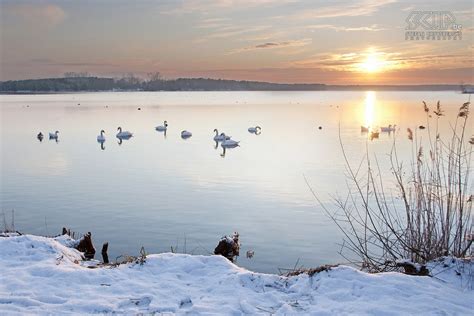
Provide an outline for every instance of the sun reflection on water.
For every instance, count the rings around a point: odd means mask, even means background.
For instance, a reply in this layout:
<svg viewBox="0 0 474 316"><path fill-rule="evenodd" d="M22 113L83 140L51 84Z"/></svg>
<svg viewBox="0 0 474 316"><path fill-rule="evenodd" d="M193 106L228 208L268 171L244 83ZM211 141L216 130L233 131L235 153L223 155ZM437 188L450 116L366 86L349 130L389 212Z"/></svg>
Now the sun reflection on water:
<svg viewBox="0 0 474 316"><path fill-rule="evenodd" d="M365 101L365 127L372 129L374 128L375 113L376 99L376 95L374 91L368 91L366 92Z"/></svg>

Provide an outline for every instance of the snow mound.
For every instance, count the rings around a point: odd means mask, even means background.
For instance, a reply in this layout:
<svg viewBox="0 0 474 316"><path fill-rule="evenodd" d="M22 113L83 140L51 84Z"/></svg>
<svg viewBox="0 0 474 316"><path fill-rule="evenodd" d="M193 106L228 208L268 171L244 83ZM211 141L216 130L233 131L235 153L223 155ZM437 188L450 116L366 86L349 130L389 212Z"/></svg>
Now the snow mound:
<svg viewBox="0 0 474 316"><path fill-rule="evenodd" d="M331 315L374 314L404 315L409 314L473 314L473 264L447 258L430 265L436 275L432 277L417 277L396 273L368 274L349 267L342 266L310 276L302 275L288 278L276 275L256 273L237 267L222 256L196 256L168 253L148 256L145 264L129 264L112 267L91 269L79 264L82 258L81 253L67 246L75 242L64 235L55 239L27 235L7 237L0 237L0 315L45 314L75 314L108 313L131 314L143 313L186 314L305 314Z"/></svg>

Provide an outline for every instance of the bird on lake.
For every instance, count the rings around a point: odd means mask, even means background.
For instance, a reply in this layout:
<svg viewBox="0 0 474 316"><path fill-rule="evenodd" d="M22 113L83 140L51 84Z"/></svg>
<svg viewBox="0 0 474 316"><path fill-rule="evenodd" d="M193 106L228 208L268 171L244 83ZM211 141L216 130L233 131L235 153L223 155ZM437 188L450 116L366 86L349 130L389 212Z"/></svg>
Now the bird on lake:
<svg viewBox="0 0 474 316"><path fill-rule="evenodd" d="M116 135L117 138L122 138L127 139L133 136L133 134L131 132L127 131L122 131L122 129L123 128L119 127L116 129L119 131Z"/></svg>
<svg viewBox="0 0 474 316"><path fill-rule="evenodd" d="M57 140L58 139L58 135L59 131L55 131L54 133L50 132L49 133L49 139L53 139Z"/></svg>
<svg viewBox="0 0 474 316"><path fill-rule="evenodd" d="M222 141L221 146L225 148L233 148L239 146L239 141L237 141L230 139L224 139L226 140ZM224 135L225 137L225 134Z"/></svg>
<svg viewBox="0 0 474 316"><path fill-rule="evenodd" d="M221 133L220 136L217 129L214 129L215 134L216 133L213 139L216 141L223 141L227 139L229 139L232 137L228 136L227 136L223 133Z"/></svg>
<svg viewBox="0 0 474 316"><path fill-rule="evenodd" d="M381 129L381 132L394 132L396 128L396 125L390 125L392 124L388 125L387 127L383 127L379 128Z"/></svg>
<svg viewBox="0 0 474 316"><path fill-rule="evenodd" d="M181 133L181 137L184 139L190 138L192 135L192 133L188 131L184 130Z"/></svg>
<svg viewBox="0 0 474 316"><path fill-rule="evenodd" d="M106 140L104 135L102 135L106 132L103 130L101 130L100 133L101 134L97 136L97 141L100 143L106 142L104 141Z"/></svg>
<svg viewBox="0 0 474 316"><path fill-rule="evenodd" d="M42 132L39 132L37 135L37 139L41 141L40 142L43 140L44 134L43 136Z"/></svg>
<svg viewBox="0 0 474 316"><path fill-rule="evenodd" d="M369 137L370 135L370 140L377 139L379 138L379 131L371 131Z"/></svg>
<svg viewBox="0 0 474 316"><path fill-rule="evenodd" d="M262 133L261 132L261 128L260 126L256 126L254 127L249 127L248 130L249 133L258 134Z"/></svg>
<svg viewBox="0 0 474 316"><path fill-rule="evenodd" d="M158 131L166 131L168 126L168 124L166 120L165 120L163 125L161 125L154 128Z"/></svg>
<svg viewBox="0 0 474 316"><path fill-rule="evenodd" d="M423 129L421 130L425 129L425 126L421 125L420 124L419 129Z"/></svg>

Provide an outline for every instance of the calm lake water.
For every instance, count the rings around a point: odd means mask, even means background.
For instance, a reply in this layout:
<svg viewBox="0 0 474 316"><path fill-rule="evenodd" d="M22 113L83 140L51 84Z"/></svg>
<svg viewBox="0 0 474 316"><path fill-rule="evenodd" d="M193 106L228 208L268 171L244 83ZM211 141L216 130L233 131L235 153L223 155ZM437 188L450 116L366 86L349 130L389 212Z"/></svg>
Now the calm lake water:
<svg viewBox="0 0 474 316"><path fill-rule="evenodd" d="M105 241L110 241L109 256L113 259L120 254L137 254L142 245L151 253L170 251L171 246L178 247L178 252L205 254L212 252L221 236L239 231L243 248L237 264L260 272L278 272L278 268L292 268L296 262L307 267L344 261L338 253L342 235L315 200L305 182L305 176L323 202L331 208L333 195L346 193L344 164L339 141L339 131L350 160L357 164L367 150L376 155L384 167L395 136L402 156L410 157L411 144L406 138L406 128L427 124L421 101L434 105L439 99L447 112L440 122L442 133L447 132L459 106L468 100L468 96L453 92L134 92L22 95L1 95L1 208L10 218L10 210L15 209L15 229L32 234L55 235L65 226L82 233L91 231L97 249ZM379 138L371 141L360 130L360 125L383 126L398 124L396 133L381 133ZM214 127L240 141L240 147L224 150L213 141ZM115 136L118 125L135 136L119 145ZM59 130L59 142L45 138L41 143L36 137L38 132L46 133ZM165 120L169 123L167 135L154 130ZM96 138L102 128L107 139L102 149ZM263 127L260 135L250 134L246 128L257 125ZM185 129L194 134L187 140L181 139L180 132ZM247 250L256 251L252 259L244 258ZM426 137L425 131L417 130L419 138ZM393 182L388 170L386 176L388 185ZM471 119L468 136L474 133Z"/></svg>

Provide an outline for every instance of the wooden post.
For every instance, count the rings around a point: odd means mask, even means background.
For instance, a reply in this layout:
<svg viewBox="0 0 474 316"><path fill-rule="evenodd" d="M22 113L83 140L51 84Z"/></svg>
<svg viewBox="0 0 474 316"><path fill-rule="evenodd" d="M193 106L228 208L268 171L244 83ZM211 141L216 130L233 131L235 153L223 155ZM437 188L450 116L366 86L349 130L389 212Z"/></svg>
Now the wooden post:
<svg viewBox="0 0 474 316"><path fill-rule="evenodd" d="M103 245L101 253L102 254L103 262L104 264L108 264L109 262L107 251L108 251L108 242L105 242Z"/></svg>

